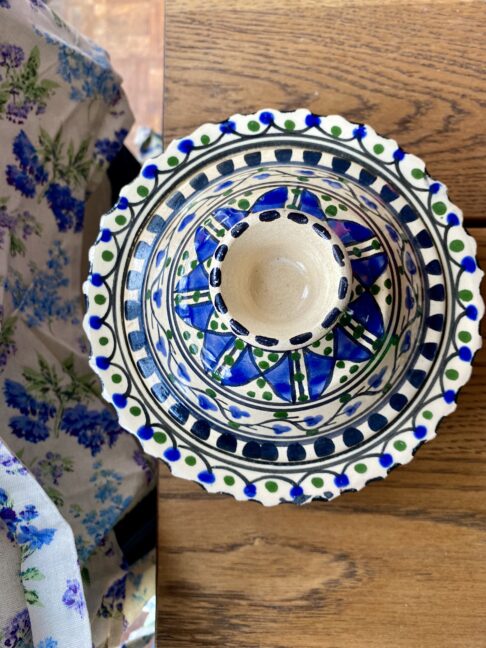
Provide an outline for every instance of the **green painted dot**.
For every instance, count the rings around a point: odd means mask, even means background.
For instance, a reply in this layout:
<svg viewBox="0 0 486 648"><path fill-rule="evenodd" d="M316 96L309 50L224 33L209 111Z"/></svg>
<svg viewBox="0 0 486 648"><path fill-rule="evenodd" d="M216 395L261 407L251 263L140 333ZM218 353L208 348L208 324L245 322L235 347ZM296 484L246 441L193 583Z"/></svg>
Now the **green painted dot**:
<svg viewBox="0 0 486 648"><path fill-rule="evenodd" d="M326 201L331 201L332 199L330 195L326 194L321 194L321 198Z"/></svg>
<svg viewBox="0 0 486 648"><path fill-rule="evenodd" d="M148 188L142 185L139 185L137 188L137 192L141 197L145 197L147 196L149 192Z"/></svg>
<svg viewBox="0 0 486 648"><path fill-rule="evenodd" d="M263 350L259 348L254 348L253 351L254 355L258 357L262 357L263 355Z"/></svg>
<svg viewBox="0 0 486 648"><path fill-rule="evenodd" d="M454 380L453 381L458 379L459 375L458 371L454 369L449 369L445 371L445 373L446 377L450 380Z"/></svg>
<svg viewBox="0 0 486 648"><path fill-rule="evenodd" d="M170 156L167 161L168 165L172 167L173 167L179 164L179 162L178 158L174 156Z"/></svg>
<svg viewBox="0 0 486 648"><path fill-rule="evenodd" d="M163 444L167 441L167 437L165 433L163 432L155 432L153 438L154 441L159 444Z"/></svg>
<svg viewBox="0 0 486 648"><path fill-rule="evenodd" d="M418 168L414 168L411 172L412 176L416 179L422 179L425 175L424 171Z"/></svg>
<svg viewBox="0 0 486 648"><path fill-rule="evenodd" d="M113 374L111 378L112 380L115 384L119 384L122 380L122 376L119 374Z"/></svg>
<svg viewBox="0 0 486 648"><path fill-rule="evenodd" d="M298 372L294 374L294 380L299 383L304 381L305 375L300 372Z"/></svg>
<svg viewBox="0 0 486 648"><path fill-rule="evenodd" d="M405 450L407 446L405 442L401 440L397 440L394 444L395 449L399 451L403 451Z"/></svg>
<svg viewBox="0 0 486 648"><path fill-rule="evenodd" d="M266 391L262 393L262 398L268 401L272 400L273 396L272 392Z"/></svg>
<svg viewBox="0 0 486 648"><path fill-rule="evenodd" d="M346 403L350 401L352 397L349 393L345 393L339 398L340 402L345 404Z"/></svg>
<svg viewBox="0 0 486 648"><path fill-rule="evenodd" d="M391 305L392 301L392 297L391 295L387 295L386 299L385 300L385 301L387 305Z"/></svg>
<svg viewBox="0 0 486 648"><path fill-rule="evenodd" d="M102 256L101 254L103 260L108 262L112 260L114 256L114 254L110 251L106 250L102 252Z"/></svg>
<svg viewBox="0 0 486 648"><path fill-rule="evenodd" d="M100 294L96 294L98 295L95 295L94 300L96 304L101 305L105 303L106 301L106 297Z"/></svg>
<svg viewBox="0 0 486 648"><path fill-rule="evenodd" d="M265 370L269 368L270 364L266 361L260 361L258 364L259 367L263 370Z"/></svg>
<svg viewBox="0 0 486 648"><path fill-rule="evenodd" d="M249 201L245 199L242 199L238 201L238 207L243 210L247 210L248 209L250 205Z"/></svg>
<svg viewBox="0 0 486 648"><path fill-rule="evenodd" d="M264 388L266 384L266 380L263 378L258 378L257 381L257 386L260 388Z"/></svg>
<svg viewBox="0 0 486 648"><path fill-rule="evenodd" d="M250 398L254 398L256 395L257 394L253 391L248 391L247 394Z"/></svg>
<svg viewBox="0 0 486 648"><path fill-rule="evenodd" d="M321 488L324 486L324 482L322 478L318 477L314 477L311 481L312 485L317 488Z"/></svg>
<svg viewBox="0 0 486 648"><path fill-rule="evenodd" d="M241 426L239 424L233 421L229 421L230 428L231 427L235 429L237 429Z"/></svg>
<svg viewBox="0 0 486 648"><path fill-rule="evenodd" d="M229 365L227 366L232 366L234 363L234 359L229 355L225 355L224 360L224 364Z"/></svg>
<svg viewBox="0 0 486 648"><path fill-rule="evenodd" d="M230 476L228 475L224 477L224 481L226 485L231 486L233 486L235 482L235 480L233 476Z"/></svg>
<svg viewBox="0 0 486 648"><path fill-rule="evenodd" d="M257 132L260 128L260 123L255 120L250 120L247 125L249 130L253 132Z"/></svg>
<svg viewBox="0 0 486 648"><path fill-rule="evenodd" d="M298 397L298 401L302 402L306 402L307 401L309 397L307 395L303 394Z"/></svg>
<svg viewBox="0 0 486 648"><path fill-rule="evenodd" d="M465 343L467 343L471 341L472 337L472 335L467 331L460 331L458 335L459 340Z"/></svg>
<svg viewBox="0 0 486 648"><path fill-rule="evenodd" d="M206 146L207 145L210 143L210 137L207 135L205 134L201 136L201 143Z"/></svg>
<svg viewBox="0 0 486 648"><path fill-rule="evenodd" d="M472 300L473 296L472 292L470 290L464 289L459 292L459 298L463 301L467 302Z"/></svg>
<svg viewBox="0 0 486 648"><path fill-rule="evenodd" d="M273 417L279 419L284 419L288 418L288 412L284 411L276 411L278 412L274 412Z"/></svg>
<svg viewBox="0 0 486 648"><path fill-rule="evenodd" d="M279 357L279 354L275 353L271 353L268 355L268 359L272 362L274 362L278 361Z"/></svg>
<svg viewBox="0 0 486 648"><path fill-rule="evenodd" d="M433 417L433 413L430 411L426 410L422 412L423 417L428 420L432 419Z"/></svg>
<svg viewBox="0 0 486 648"><path fill-rule="evenodd" d="M109 341L109 339L108 338L103 336L99 338L99 344L103 346L107 345Z"/></svg>
<svg viewBox="0 0 486 648"><path fill-rule="evenodd" d="M189 348L189 352L193 355L196 355L198 351L198 349L197 345L193 344L192 344L187 348Z"/></svg>
<svg viewBox="0 0 486 648"><path fill-rule="evenodd" d="M192 467L193 466L196 464L196 458L193 456L191 455L185 458L185 462L187 465Z"/></svg>
<svg viewBox="0 0 486 648"><path fill-rule="evenodd" d="M294 362L298 362L301 358L300 353L298 352L292 352L291 354L291 358Z"/></svg>
<svg viewBox="0 0 486 648"><path fill-rule="evenodd" d="M357 247L353 247L352 251L355 256L360 257L361 257L361 250Z"/></svg>
<svg viewBox="0 0 486 648"><path fill-rule="evenodd" d="M345 364L344 361L340 360L338 362L337 360L336 366L339 368L344 368Z"/></svg>
<svg viewBox="0 0 486 648"><path fill-rule="evenodd" d="M295 128L295 123L291 120L287 120L284 122L284 126L286 130L293 131Z"/></svg>
<svg viewBox="0 0 486 648"><path fill-rule="evenodd" d="M166 332L166 336L168 340L171 340L173 338L173 334L171 330L169 328Z"/></svg>
<svg viewBox="0 0 486 648"><path fill-rule="evenodd" d="M205 334L201 331L198 331L197 334L197 338L199 339L203 339L204 335Z"/></svg>
<svg viewBox="0 0 486 648"><path fill-rule="evenodd" d="M191 336L189 332L188 331L184 331L183 336L184 340L189 340Z"/></svg>
<svg viewBox="0 0 486 648"><path fill-rule="evenodd" d="M330 332L325 336L325 340L327 341L331 341L333 338L333 334L334 333Z"/></svg>
<svg viewBox="0 0 486 648"><path fill-rule="evenodd" d="M361 338L364 333L365 328L361 325L357 325L359 326L356 326L352 334L354 339L358 339Z"/></svg>
<svg viewBox="0 0 486 648"><path fill-rule="evenodd" d="M318 341L313 342L311 346L314 348L318 348L319 347L321 343L320 340L316 340Z"/></svg>
<svg viewBox="0 0 486 648"><path fill-rule="evenodd" d="M325 211L328 216L335 216L337 213L337 207L334 205L330 205L326 207Z"/></svg>
<svg viewBox="0 0 486 648"><path fill-rule="evenodd" d="M443 202L439 201L432 205L432 208L434 212L435 213L440 216L440 215L444 215L446 213L447 209L446 205Z"/></svg>
<svg viewBox="0 0 486 648"><path fill-rule="evenodd" d="M138 416L140 415L142 411L140 407L136 406L131 406L129 412L134 416Z"/></svg>
<svg viewBox="0 0 486 648"><path fill-rule="evenodd" d="M454 252L461 252L464 248L465 246L463 241L458 239L452 241L449 245L449 249Z"/></svg>
<svg viewBox="0 0 486 648"><path fill-rule="evenodd" d="M392 285L391 279L389 278L387 278L384 283L384 286L388 289L390 289Z"/></svg>
<svg viewBox="0 0 486 648"><path fill-rule="evenodd" d="M223 322L221 325L221 329L225 331L229 329L228 328Z"/></svg>
<svg viewBox="0 0 486 648"><path fill-rule="evenodd" d="M265 482L265 487L269 492L273 493L277 491L278 490L278 486L276 482L272 481L269 481Z"/></svg>
<svg viewBox="0 0 486 648"><path fill-rule="evenodd" d="M354 466L355 471L360 474L366 473L368 468L367 468L366 464L360 463L359 463Z"/></svg>
<svg viewBox="0 0 486 648"><path fill-rule="evenodd" d="M379 241L375 239L374 239L371 244L371 247L374 249L380 249L381 247L381 245Z"/></svg>
<svg viewBox="0 0 486 648"><path fill-rule="evenodd" d="M348 211L348 207L345 205L340 203L338 206L340 210L344 211Z"/></svg>
<svg viewBox="0 0 486 648"><path fill-rule="evenodd" d="M373 148L374 153L378 155L380 155L385 150L383 145L381 144L375 144Z"/></svg>
<svg viewBox="0 0 486 648"><path fill-rule="evenodd" d="M240 338L236 339L234 344L235 348L239 350L243 350L245 348L245 344Z"/></svg>
<svg viewBox="0 0 486 648"><path fill-rule="evenodd" d="M127 221L126 217L122 215L119 215L115 217L115 223L121 226L124 225Z"/></svg>
<svg viewBox="0 0 486 648"><path fill-rule="evenodd" d="M354 365L352 366L351 366L350 370L349 370L351 374L357 373L355 372L358 371L359 367L358 365Z"/></svg>
<svg viewBox="0 0 486 648"><path fill-rule="evenodd" d="M214 320L210 322L210 326L211 330L217 330L218 328L218 323Z"/></svg>
<svg viewBox="0 0 486 648"><path fill-rule="evenodd" d="M379 286L375 284L371 287L370 291L373 295L377 295L380 291L380 286Z"/></svg>
<svg viewBox="0 0 486 648"><path fill-rule="evenodd" d="M342 383L346 382L348 379L348 377L347 376L343 376L341 377L339 382Z"/></svg>
<svg viewBox="0 0 486 648"><path fill-rule="evenodd" d="M330 355L332 352L332 347L326 347L324 350L324 355Z"/></svg>
<svg viewBox="0 0 486 648"><path fill-rule="evenodd" d="M339 137L342 133L342 129L338 126L332 126L330 130L331 134L335 137Z"/></svg>

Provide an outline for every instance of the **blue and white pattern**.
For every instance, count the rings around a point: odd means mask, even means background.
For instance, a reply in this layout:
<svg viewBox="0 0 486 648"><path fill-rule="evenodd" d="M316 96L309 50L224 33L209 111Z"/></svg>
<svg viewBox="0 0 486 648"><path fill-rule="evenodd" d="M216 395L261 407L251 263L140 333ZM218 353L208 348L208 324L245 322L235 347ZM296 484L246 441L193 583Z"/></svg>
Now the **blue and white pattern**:
<svg viewBox="0 0 486 648"><path fill-rule="evenodd" d="M84 648L91 646L116 645L127 630L127 618L134 619L154 592L153 580L145 580L144 571L150 570L150 557L142 566L127 567L113 533L113 525L154 486L154 464L142 454L137 442L124 433L113 411L102 400L99 385L87 362L88 346L81 327L82 311L81 281L85 269L80 255L86 218L98 218L96 211L86 209L87 202L122 145L133 120L118 78L105 52L72 29L40 0L0 1L0 132L3 154L0 169L0 410L3 421L0 448L0 645L11 647L60 648L66 646ZM121 578L127 580L127 595L109 606Z"/></svg>

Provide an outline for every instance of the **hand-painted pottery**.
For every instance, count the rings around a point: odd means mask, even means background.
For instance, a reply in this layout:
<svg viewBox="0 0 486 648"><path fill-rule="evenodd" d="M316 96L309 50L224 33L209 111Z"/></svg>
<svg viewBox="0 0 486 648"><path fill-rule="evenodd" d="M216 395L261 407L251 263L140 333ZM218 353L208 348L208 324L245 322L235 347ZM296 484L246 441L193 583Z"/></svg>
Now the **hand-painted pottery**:
<svg viewBox="0 0 486 648"><path fill-rule="evenodd" d="M303 503L315 498L327 500L386 476L391 469L410 460L418 446L434 437L439 420L454 410L458 389L470 378L472 357L482 342L477 329L482 313L475 241L463 231L461 211L449 201L444 184L431 180L422 161L366 126L351 123L338 116L320 117L302 109L292 113L265 110L250 116L236 115L223 123L204 125L188 137L173 142L164 154L144 164L140 177L124 189L115 207L103 217L99 236L90 253L91 271L84 288L88 306L84 323L92 348L91 365L103 381L104 397L116 407L122 426L137 436L148 453L166 461L175 475L196 481L212 492L226 492L241 500L254 499L268 505L289 501Z"/></svg>

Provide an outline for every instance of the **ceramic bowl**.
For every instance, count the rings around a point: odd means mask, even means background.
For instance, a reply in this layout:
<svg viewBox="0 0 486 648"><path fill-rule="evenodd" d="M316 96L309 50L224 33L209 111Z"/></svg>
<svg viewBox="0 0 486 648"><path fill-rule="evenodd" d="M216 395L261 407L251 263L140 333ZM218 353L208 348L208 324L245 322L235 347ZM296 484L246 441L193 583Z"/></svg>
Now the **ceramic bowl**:
<svg viewBox="0 0 486 648"><path fill-rule="evenodd" d="M458 389L470 378L472 358L482 342L477 328L484 309L478 288L483 273L477 268L475 243L462 227L462 212L449 201L445 185L430 178L422 161L366 125L351 123L340 116L321 117L302 109L288 114L266 109L253 115L236 115L221 124L206 124L184 139L173 141L162 155L144 164L140 177L123 189L116 205L102 219L99 236L90 253L90 274L84 288L88 306L84 324L92 348L91 365L103 382L103 396L115 406L122 426L139 438L146 452L165 461L175 475L196 481L209 491L228 493L240 500L255 499L266 505L331 498L386 476L394 467L409 462L420 445L434 437L439 419L455 410Z"/></svg>

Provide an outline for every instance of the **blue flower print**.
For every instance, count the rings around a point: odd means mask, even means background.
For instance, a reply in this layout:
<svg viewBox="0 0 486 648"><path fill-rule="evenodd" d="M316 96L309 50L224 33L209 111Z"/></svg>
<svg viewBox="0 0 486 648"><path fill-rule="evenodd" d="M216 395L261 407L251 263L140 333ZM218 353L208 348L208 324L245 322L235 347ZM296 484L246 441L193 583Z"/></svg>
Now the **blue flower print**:
<svg viewBox="0 0 486 648"><path fill-rule="evenodd" d="M38 644L37 648L58 648L58 642L51 637L47 637Z"/></svg>
<svg viewBox="0 0 486 648"><path fill-rule="evenodd" d="M127 129L121 129L115 132L115 139L111 140L108 138L98 139L95 143L95 155L102 160L106 160L109 164L116 157L122 146L124 140L128 133Z"/></svg>
<svg viewBox="0 0 486 648"><path fill-rule="evenodd" d="M6 648L22 648L31 645L31 627L29 614L27 609L25 609L13 616L9 621L2 629L0 632L0 638L3 642L2 645Z"/></svg>
<svg viewBox="0 0 486 648"><path fill-rule="evenodd" d="M371 387L375 389L379 388L382 383L384 375L386 371L386 367L384 367L378 372L374 374L368 379L368 383Z"/></svg>
<svg viewBox="0 0 486 648"><path fill-rule="evenodd" d="M115 416L110 411L105 409L101 411L93 410L89 410L86 405L80 403L72 407L66 409L60 425L61 429L68 433L68 434L77 438L79 444L89 449L93 457L101 451L102 447L106 444L111 447L115 444L122 431Z"/></svg>
<svg viewBox="0 0 486 648"><path fill-rule="evenodd" d="M31 276L22 275L15 270L6 281L4 286L11 294L14 307L26 316L26 322L29 327L36 327L46 321L50 326L54 320L69 321L74 324L79 324L79 304L77 298L67 299L62 295L60 291L69 287L69 280L65 273L71 260L62 247L60 241L55 241L48 252L47 269L41 269L32 261L29 267Z"/></svg>
<svg viewBox="0 0 486 648"><path fill-rule="evenodd" d="M16 45L5 43L0 43L0 67L4 67L8 69L14 68L18 68L23 62L25 58L22 48Z"/></svg>
<svg viewBox="0 0 486 648"><path fill-rule="evenodd" d="M2 453L1 451L2 445L0 441L0 465L5 473L5 474L10 475L17 475L24 476L28 474L27 470L19 460L14 456L8 453Z"/></svg>
<svg viewBox="0 0 486 648"><path fill-rule="evenodd" d="M67 588L62 597L62 601L65 606L79 614L82 619L84 617L86 607L82 587L80 583L77 579L67 579L66 584Z"/></svg>
<svg viewBox="0 0 486 648"><path fill-rule="evenodd" d="M25 548L25 552L29 554L40 549L45 545L49 545L53 540L56 530L47 528L45 529L39 529L32 525L21 525L17 534L17 542Z"/></svg>
<svg viewBox="0 0 486 648"><path fill-rule="evenodd" d="M59 231L64 232L73 229L77 232L82 231L84 216L84 202L73 197L70 188L56 183L51 183L46 192L47 202L55 217Z"/></svg>
<svg viewBox="0 0 486 648"><path fill-rule="evenodd" d="M48 420L55 416L55 408L48 403L39 401L29 394L25 387L20 383L7 379L4 384L4 388L5 402L9 407L17 409L22 414L10 418L9 423L10 428L13 434L19 438L23 438L32 443L37 443L48 438L49 434L49 430L46 424Z"/></svg>
<svg viewBox="0 0 486 648"><path fill-rule="evenodd" d="M126 596L126 589L127 575L125 575L114 582L105 593L102 599L100 607L97 613L98 617L109 618L120 616L123 612L124 603Z"/></svg>
<svg viewBox="0 0 486 648"><path fill-rule="evenodd" d="M8 164L6 168L6 177L8 184L12 186L16 189L23 195L29 198L33 198L36 194L37 185L42 185L47 181L48 177L46 170L40 162L35 148L28 137L25 131L21 130L15 138L13 142L12 151L19 165Z"/></svg>

